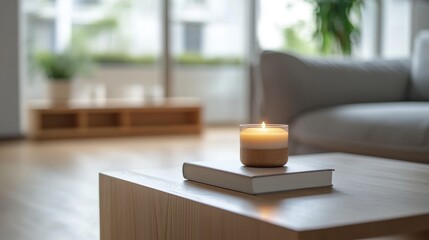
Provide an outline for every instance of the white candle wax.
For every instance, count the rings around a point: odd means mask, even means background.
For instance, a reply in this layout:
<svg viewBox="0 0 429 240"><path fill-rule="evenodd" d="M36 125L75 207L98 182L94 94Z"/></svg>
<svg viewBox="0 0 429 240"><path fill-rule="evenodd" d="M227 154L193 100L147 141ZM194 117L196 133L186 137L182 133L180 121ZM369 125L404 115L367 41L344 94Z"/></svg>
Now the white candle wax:
<svg viewBox="0 0 429 240"><path fill-rule="evenodd" d="M269 127L265 128L259 127L261 128L249 128L245 129L240 132L240 144L241 148L256 149L279 149L288 147L288 132L281 128L271 128Z"/></svg>

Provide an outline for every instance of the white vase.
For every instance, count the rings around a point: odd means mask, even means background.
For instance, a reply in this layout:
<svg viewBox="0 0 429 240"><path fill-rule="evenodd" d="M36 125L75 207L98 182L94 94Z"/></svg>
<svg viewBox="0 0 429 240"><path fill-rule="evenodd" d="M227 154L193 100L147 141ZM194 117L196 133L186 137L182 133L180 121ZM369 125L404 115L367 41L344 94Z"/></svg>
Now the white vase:
<svg viewBox="0 0 429 240"><path fill-rule="evenodd" d="M51 80L49 85L50 99L53 103L67 103L71 96L71 82L68 80Z"/></svg>

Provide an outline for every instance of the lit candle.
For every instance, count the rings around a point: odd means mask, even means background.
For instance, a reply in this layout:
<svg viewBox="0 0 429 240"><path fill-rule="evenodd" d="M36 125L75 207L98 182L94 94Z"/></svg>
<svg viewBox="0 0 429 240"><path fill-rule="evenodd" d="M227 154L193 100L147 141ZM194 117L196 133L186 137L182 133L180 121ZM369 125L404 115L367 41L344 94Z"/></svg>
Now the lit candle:
<svg viewBox="0 0 429 240"><path fill-rule="evenodd" d="M246 124L240 125L240 160L245 166L258 167L277 167L285 165L288 159L288 126L279 124L265 124L264 121L261 125L253 124Z"/></svg>
<svg viewBox="0 0 429 240"><path fill-rule="evenodd" d="M278 127L266 127L266 125L263 121L261 127L253 127L244 129L240 133L240 141L241 147L249 148L254 149L271 149L288 148L288 133L285 129Z"/></svg>

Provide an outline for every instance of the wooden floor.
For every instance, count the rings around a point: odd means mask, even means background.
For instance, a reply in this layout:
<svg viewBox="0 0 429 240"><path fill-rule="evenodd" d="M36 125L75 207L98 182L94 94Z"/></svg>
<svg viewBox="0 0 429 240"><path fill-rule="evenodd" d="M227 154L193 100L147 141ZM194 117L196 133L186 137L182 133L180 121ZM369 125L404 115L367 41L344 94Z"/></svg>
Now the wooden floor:
<svg viewBox="0 0 429 240"><path fill-rule="evenodd" d="M239 158L239 139L238 128L211 128L205 130L202 136L172 136L75 140L47 141L38 142L26 141L0 142L0 239L15 240L33 239L56 240L92 240L99 239L98 180L98 173L104 171L147 168L178 165L185 161L192 160L211 160L225 158Z"/></svg>

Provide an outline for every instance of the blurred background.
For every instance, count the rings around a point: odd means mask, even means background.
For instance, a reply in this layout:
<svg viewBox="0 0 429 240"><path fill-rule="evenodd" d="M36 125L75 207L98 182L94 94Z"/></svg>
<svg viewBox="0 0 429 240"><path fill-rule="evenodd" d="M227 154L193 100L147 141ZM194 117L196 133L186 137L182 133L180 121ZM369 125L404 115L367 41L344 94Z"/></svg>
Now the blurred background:
<svg viewBox="0 0 429 240"><path fill-rule="evenodd" d="M257 60L258 54L263 50L285 50L307 55L342 55L365 59L379 57L386 58L409 57L412 41L417 31L427 25L427 14L421 14L423 4L418 1L398 0L362 1L343 1L351 7L350 13L345 19L335 13L317 13L324 1L272 0L256 1L234 0L170 0L167 11L163 11L165 3L159 0L23 0L22 7L25 60L24 100L43 99L48 97L46 77L39 66L40 55L70 50L78 53L86 59L86 68L74 77L72 99L87 99L95 96L109 99L120 98L142 98L162 96L167 92L170 97L198 97L203 101L205 110L204 119L207 124L227 124L245 122L249 115L251 80L249 69ZM345 33L348 38L342 44L322 44L324 37L322 23L333 19L346 27ZM163 62L165 57L172 59L168 67ZM169 76L167 81L164 74L168 69Z"/></svg>

